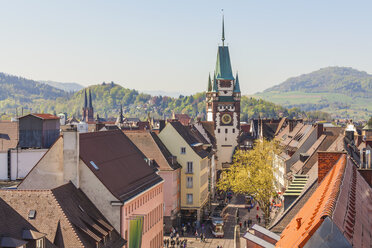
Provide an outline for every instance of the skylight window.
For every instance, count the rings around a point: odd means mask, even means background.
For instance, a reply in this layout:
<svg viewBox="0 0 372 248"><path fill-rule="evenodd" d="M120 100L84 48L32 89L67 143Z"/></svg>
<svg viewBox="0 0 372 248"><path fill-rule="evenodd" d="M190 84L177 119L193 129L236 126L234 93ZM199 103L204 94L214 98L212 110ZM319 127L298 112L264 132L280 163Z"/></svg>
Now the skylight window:
<svg viewBox="0 0 372 248"><path fill-rule="evenodd" d="M29 219L35 219L36 215L36 210L30 210L28 216Z"/></svg>
<svg viewBox="0 0 372 248"><path fill-rule="evenodd" d="M92 161L90 161L90 164L97 170L99 170L99 167Z"/></svg>

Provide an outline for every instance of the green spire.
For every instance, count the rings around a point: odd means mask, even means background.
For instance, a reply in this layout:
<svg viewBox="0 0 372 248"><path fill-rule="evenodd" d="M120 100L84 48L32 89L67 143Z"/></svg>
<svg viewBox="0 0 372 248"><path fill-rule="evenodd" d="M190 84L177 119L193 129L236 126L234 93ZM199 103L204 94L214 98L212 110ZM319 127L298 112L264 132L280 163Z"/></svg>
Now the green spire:
<svg viewBox="0 0 372 248"><path fill-rule="evenodd" d="M229 50L227 46L224 46L225 37L224 24L224 17L223 15L222 24L222 46L219 46L218 49L215 73L217 79L230 80L234 80L234 78L232 72L230 58L229 54Z"/></svg>
<svg viewBox="0 0 372 248"><path fill-rule="evenodd" d="M233 92L240 93L241 92L240 89L239 81L238 77L238 73L236 73L236 76L234 88Z"/></svg>
<svg viewBox="0 0 372 248"><path fill-rule="evenodd" d="M224 15L221 17L223 17L222 20L222 46L224 46L225 37L224 26Z"/></svg>
<svg viewBox="0 0 372 248"><path fill-rule="evenodd" d="M214 75L213 83L213 87L212 92L218 92L217 82L216 77L216 75Z"/></svg>
<svg viewBox="0 0 372 248"><path fill-rule="evenodd" d="M211 78L209 73L208 84L207 92L211 92L212 89Z"/></svg>

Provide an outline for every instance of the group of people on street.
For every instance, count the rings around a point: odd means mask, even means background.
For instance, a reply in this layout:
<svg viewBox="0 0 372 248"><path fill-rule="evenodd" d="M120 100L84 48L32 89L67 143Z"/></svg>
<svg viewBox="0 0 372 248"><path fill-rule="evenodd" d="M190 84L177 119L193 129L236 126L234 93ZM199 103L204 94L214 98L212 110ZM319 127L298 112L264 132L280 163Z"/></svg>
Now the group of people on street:
<svg viewBox="0 0 372 248"><path fill-rule="evenodd" d="M172 238L168 239L164 239L164 246L162 247L171 248L186 248L187 246L187 239L180 240L179 238L174 239Z"/></svg>

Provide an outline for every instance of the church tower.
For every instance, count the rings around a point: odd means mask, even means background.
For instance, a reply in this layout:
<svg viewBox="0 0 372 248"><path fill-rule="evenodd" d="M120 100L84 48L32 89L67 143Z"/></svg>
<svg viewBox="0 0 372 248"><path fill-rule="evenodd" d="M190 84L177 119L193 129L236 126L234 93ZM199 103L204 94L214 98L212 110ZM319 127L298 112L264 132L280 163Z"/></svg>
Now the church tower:
<svg viewBox="0 0 372 248"><path fill-rule="evenodd" d="M213 80L212 81L209 74L206 98L206 103L207 121L213 121L217 147L217 155L218 159L217 170L228 168L232 160L232 156L236 146L240 128L240 103L241 95L238 74L234 77L232 71L228 47L224 43L225 39L224 24L224 18L222 21L222 46L218 46L217 59Z"/></svg>
<svg viewBox="0 0 372 248"><path fill-rule="evenodd" d="M89 92L89 102L88 100L86 91L85 89L84 96L84 102L83 113L83 117L82 121L86 122L86 123L90 122L94 122L94 112L92 104L92 97L90 89Z"/></svg>

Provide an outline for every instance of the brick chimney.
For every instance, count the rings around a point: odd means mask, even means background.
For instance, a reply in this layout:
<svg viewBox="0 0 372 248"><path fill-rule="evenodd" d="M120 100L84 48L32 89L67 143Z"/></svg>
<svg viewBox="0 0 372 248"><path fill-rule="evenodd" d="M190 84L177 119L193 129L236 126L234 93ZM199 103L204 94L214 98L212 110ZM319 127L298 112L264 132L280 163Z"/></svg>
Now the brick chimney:
<svg viewBox="0 0 372 248"><path fill-rule="evenodd" d="M338 152L334 151L334 152L323 151L319 151L318 154L318 183L320 183L327 174L333 167L335 163L339 160L342 154L347 154L344 152Z"/></svg>

